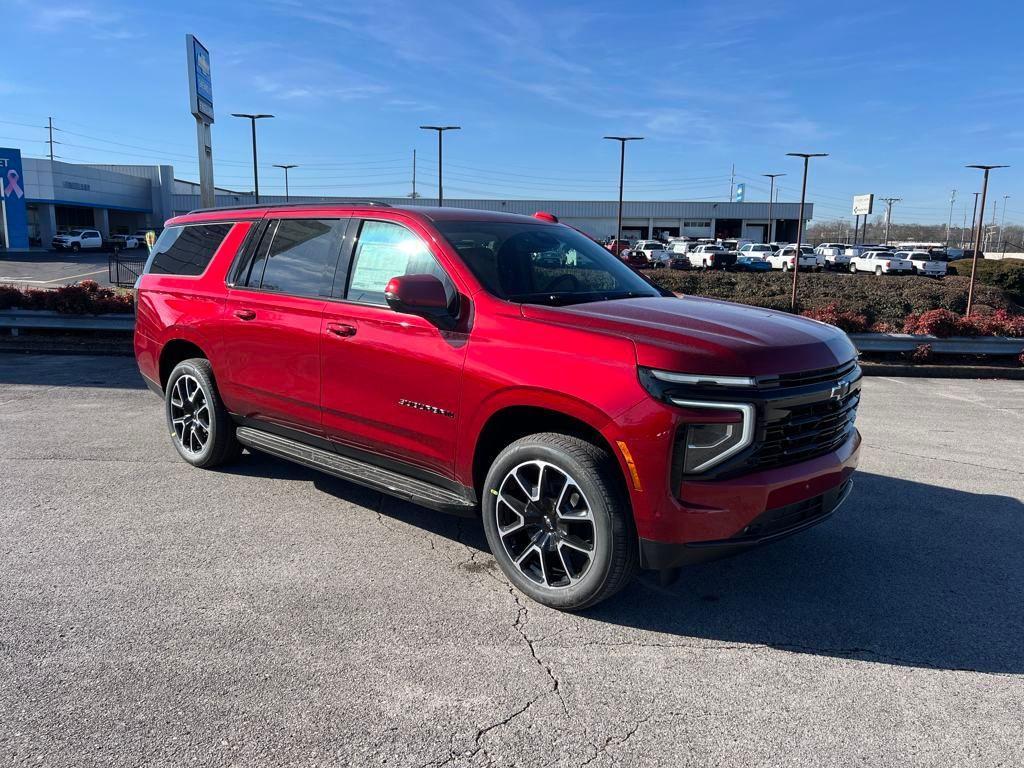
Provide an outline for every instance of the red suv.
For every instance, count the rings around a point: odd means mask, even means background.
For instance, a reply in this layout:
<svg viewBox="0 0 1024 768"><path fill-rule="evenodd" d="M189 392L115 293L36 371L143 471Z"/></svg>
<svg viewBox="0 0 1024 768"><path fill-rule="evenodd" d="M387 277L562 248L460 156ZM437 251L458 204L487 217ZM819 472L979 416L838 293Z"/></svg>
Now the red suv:
<svg viewBox="0 0 1024 768"><path fill-rule="evenodd" d="M861 441L854 425L860 394L860 370L849 338L832 326L778 312L701 298L677 298L658 288L583 234L552 220L469 210L336 203L197 211L168 221L137 285L136 356L148 385L164 398L169 433L180 456L197 467L212 467L234 458L245 445L435 509L481 517L491 552L509 580L532 599L560 609L580 609L613 595L643 566L671 574L685 564L739 551L804 529L826 518L847 496Z"/></svg>

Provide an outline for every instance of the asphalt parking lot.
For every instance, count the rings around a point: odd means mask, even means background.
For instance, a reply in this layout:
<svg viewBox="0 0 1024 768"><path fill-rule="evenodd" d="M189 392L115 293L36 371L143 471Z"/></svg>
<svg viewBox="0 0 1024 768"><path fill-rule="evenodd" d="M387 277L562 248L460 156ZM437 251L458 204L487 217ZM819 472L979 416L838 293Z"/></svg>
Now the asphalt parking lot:
<svg viewBox="0 0 1024 768"><path fill-rule="evenodd" d="M54 288L84 280L94 280L104 286L110 285L108 270L109 253L83 251L76 254L66 251L7 252L0 257L0 284L12 284L28 288ZM122 252L126 258L145 258L146 249L137 249Z"/></svg>
<svg viewBox="0 0 1024 768"><path fill-rule="evenodd" d="M266 457L248 454L229 471L197 471L178 459L165 432L160 402L142 386L131 359L0 355L0 697L0 765L477 766L1022 765L1024 753L1024 383L869 378L859 421L865 441L860 475L849 503L829 522L791 539L738 558L693 568L670 588L643 580L615 599L582 615L558 614L512 593L487 552L480 528Z"/></svg>

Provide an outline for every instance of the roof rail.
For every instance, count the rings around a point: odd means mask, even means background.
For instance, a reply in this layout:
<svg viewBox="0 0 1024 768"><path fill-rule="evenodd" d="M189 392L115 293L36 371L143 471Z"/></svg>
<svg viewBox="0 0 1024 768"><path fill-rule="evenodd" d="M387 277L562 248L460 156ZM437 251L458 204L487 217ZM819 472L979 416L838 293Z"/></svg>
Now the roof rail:
<svg viewBox="0 0 1024 768"><path fill-rule="evenodd" d="M347 201L332 201L306 202L272 203L268 204L254 203L242 205L222 206L208 208L192 209L188 214L225 211L244 210L259 208L277 209L284 208L335 207L342 207L346 206L359 207L365 206L372 207L392 207L390 204L378 201L368 200L351 200Z"/></svg>

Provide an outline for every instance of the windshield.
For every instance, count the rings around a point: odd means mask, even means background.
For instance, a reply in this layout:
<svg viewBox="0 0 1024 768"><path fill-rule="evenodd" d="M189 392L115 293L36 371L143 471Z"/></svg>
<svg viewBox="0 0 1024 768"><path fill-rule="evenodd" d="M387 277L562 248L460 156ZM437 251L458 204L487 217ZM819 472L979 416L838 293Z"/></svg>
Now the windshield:
<svg viewBox="0 0 1024 768"><path fill-rule="evenodd" d="M509 222L448 220L435 222L436 227L458 253L487 290L495 296L515 302L557 305L625 298L660 296L659 291L605 249L575 230L562 225Z"/></svg>
<svg viewBox="0 0 1024 768"><path fill-rule="evenodd" d="M72 236L79 236L83 234L83 230L79 229L72 229L68 234Z"/></svg>

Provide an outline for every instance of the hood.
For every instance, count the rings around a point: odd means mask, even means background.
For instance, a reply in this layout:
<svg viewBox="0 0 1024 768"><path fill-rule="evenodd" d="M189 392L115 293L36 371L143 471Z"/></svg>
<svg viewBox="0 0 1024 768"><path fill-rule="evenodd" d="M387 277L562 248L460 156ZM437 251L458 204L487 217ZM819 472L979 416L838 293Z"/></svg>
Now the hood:
<svg viewBox="0 0 1024 768"><path fill-rule="evenodd" d="M635 343L638 365L689 373L728 375L764 375L801 372L837 366L855 357L857 353L846 334L834 326L782 312L722 301L693 297L673 298L666 297L606 301L561 307L522 305L523 315L532 319L589 329L630 339Z"/></svg>

